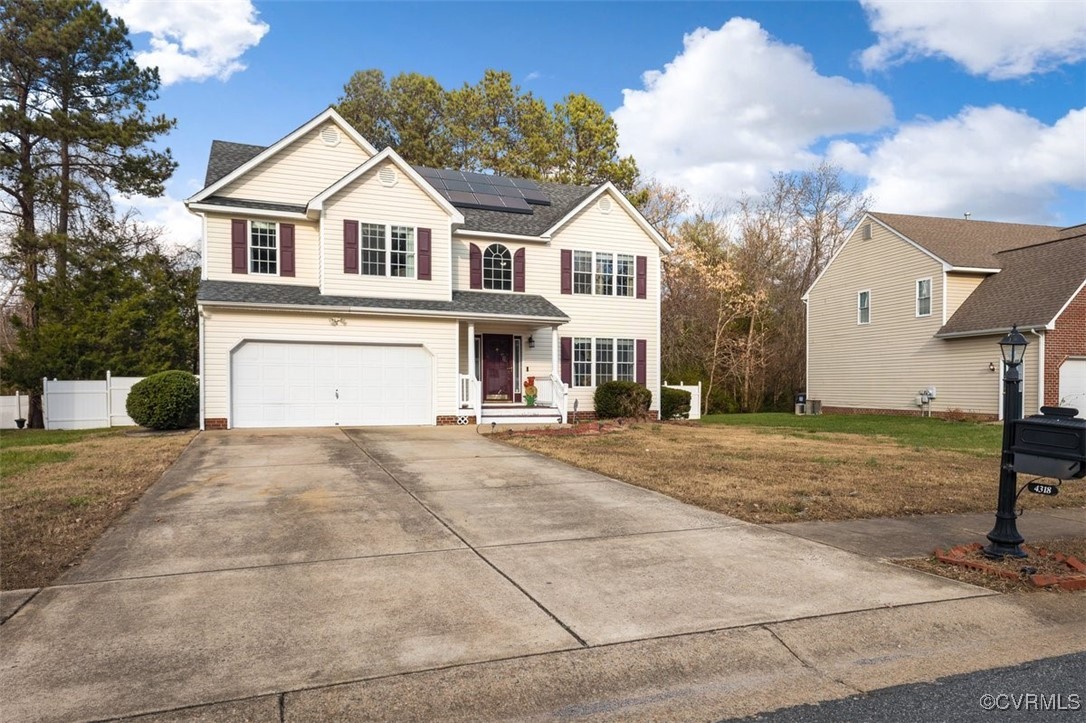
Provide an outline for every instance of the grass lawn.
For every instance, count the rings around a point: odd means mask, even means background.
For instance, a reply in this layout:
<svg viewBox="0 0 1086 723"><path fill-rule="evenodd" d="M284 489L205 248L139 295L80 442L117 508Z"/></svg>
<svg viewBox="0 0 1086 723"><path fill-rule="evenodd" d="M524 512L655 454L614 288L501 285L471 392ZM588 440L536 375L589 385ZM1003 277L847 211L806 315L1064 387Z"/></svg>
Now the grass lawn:
<svg viewBox="0 0 1086 723"><path fill-rule="evenodd" d="M122 429L91 430L4 430L0 435L0 583L0 590L45 586L80 557L97 538L167 469L193 437L192 432L169 436L126 436Z"/></svg>
<svg viewBox="0 0 1086 723"><path fill-rule="evenodd" d="M711 416L702 424L643 423L613 433L594 436L507 436L507 442L710 509L753 522L765 523L883 517L936 513L991 512L996 506L1001 433L999 425L881 416L836 416L800 417L784 414ZM1064 484L1057 498L1023 494L1019 504L1027 508L1086 505L1086 483L1076 480Z"/></svg>

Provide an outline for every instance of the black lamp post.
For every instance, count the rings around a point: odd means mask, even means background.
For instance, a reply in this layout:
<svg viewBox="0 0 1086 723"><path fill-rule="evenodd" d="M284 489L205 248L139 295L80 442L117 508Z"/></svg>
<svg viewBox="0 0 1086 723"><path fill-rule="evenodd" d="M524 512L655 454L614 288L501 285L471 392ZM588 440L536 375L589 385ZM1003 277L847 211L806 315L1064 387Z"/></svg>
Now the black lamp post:
<svg viewBox="0 0 1086 723"><path fill-rule="evenodd" d="M999 343L1003 357L1005 370L1003 381L1003 409L1004 423L997 511L995 525L987 537L991 543L983 549L984 554L994 558L1027 556L1020 546L1023 540L1017 529L1015 508L1017 476L1013 468L1013 455L1011 448L1013 441L1013 422L1022 417L1021 388L1022 379L1019 371L1028 342L1015 326Z"/></svg>

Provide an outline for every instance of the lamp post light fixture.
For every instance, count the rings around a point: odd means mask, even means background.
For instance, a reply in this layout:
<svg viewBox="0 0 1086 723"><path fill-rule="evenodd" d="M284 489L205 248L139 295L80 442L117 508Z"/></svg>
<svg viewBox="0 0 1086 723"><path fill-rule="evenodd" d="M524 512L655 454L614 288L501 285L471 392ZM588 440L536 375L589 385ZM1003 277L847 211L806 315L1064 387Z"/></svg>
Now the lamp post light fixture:
<svg viewBox="0 0 1086 723"><path fill-rule="evenodd" d="M1020 546L1023 540L1016 527L1017 515L1015 511L1017 476L1013 466L1014 457L1011 448L1013 441L1013 423L1022 417L1021 383L1020 368L1028 342L1015 326L999 343L1004 363L1003 412L1004 422L996 522L987 538L991 543L982 549L986 556L994 558L1027 556Z"/></svg>

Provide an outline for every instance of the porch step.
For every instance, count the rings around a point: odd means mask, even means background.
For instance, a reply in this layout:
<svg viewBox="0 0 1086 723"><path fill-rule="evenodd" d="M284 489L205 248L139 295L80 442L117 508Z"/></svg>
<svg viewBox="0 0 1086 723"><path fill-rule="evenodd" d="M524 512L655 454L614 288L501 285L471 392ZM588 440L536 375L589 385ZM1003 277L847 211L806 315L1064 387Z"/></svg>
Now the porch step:
<svg viewBox="0 0 1086 723"><path fill-rule="evenodd" d="M561 423L561 418L557 413L547 416L542 416L538 415L534 416L490 416L483 414L479 424L488 425L493 423L502 425L515 424L556 424Z"/></svg>
<svg viewBox="0 0 1086 723"><path fill-rule="evenodd" d="M561 416L555 407L526 407L522 405L513 405L509 406L483 406L480 422L482 424L496 423L501 424L520 424L561 423Z"/></svg>

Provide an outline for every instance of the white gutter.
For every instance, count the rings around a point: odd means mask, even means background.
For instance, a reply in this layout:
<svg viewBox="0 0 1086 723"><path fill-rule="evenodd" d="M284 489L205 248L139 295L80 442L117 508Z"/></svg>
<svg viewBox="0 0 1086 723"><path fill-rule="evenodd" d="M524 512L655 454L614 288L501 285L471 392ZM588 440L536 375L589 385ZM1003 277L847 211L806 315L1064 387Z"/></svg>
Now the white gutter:
<svg viewBox="0 0 1086 723"><path fill-rule="evenodd" d="M959 338L993 335L998 334L1006 334L1011 331L1011 327L1002 327L980 330L973 330L961 332L941 333L937 333L934 338L944 339ZM1018 331L1035 331L1038 329L1047 329L1048 327L1043 324L1034 324L1018 327Z"/></svg>
<svg viewBox="0 0 1086 723"><path fill-rule="evenodd" d="M226 215L235 215L242 214L248 216L255 216L271 218L309 221L309 217L304 213L254 208L243 206L192 203L187 206L191 211L209 213L214 213Z"/></svg>
<svg viewBox="0 0 1086 723"><path fill-rule="evenodd" d="M546 243L550 241L552 237L548 235L535 236L495 232L477 231L466 229L459 229L453 232L454 237L461 238L474 238L500 240L506 240L520 242L527 242Z"/></svg>
<svg viewBox="0 0 1086 723"><path fill-rule="evenodd" d="M284 310L320 313L343 313L362 314L374 316L424 316L436 318L495 320L518 322L523 321L564 324L571 320L567 317L531 316L500 314L488 314L464 312L412 309L395 309L383 307L365 307L334 305L311 305L216 301L204 301L204 306L258 310L280 311Z"/></svg>

